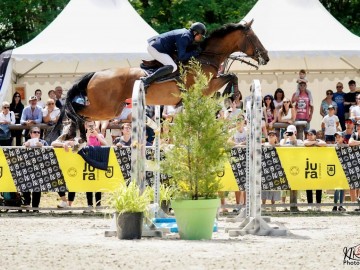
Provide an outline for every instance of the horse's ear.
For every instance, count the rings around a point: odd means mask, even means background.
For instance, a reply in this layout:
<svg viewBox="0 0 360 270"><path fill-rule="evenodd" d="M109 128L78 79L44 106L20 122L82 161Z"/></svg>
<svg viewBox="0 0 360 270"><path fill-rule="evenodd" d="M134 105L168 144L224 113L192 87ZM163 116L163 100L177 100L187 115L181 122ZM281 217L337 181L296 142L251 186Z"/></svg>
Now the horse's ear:
<svg viewBox="0 0 360 270"><path fill-rule="evenodd" d="M247 28L251 28L252 22L253 24L254 19L253 19L248 23L246 25Z"/></svg>

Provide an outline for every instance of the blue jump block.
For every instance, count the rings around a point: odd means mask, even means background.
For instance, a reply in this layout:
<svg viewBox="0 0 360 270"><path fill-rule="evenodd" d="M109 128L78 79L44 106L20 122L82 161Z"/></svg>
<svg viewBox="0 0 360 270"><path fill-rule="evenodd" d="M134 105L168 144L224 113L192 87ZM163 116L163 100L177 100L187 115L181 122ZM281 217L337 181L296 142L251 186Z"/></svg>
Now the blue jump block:
<svg viewBox="0 0 360 270"><path fill-rule="evenodd" d="M173 233L178 233L178 229L177 225L176 220L175 218L154 218L152 221L158 229L159 228L167 228ZM213 232L217 232L218 230L217 223L215 219L213 230Z"/></svg>

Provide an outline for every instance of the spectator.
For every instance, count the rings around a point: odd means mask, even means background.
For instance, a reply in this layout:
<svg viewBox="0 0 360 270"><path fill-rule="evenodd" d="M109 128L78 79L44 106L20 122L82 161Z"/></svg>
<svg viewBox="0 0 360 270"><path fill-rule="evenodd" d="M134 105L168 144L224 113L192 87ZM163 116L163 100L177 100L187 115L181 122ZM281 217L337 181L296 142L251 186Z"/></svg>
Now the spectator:
<svg viewBox="0 0 360 270"><path fill-rule="evenodd" d="M335 107L334 109L333 105L329 105L328 108L328 114L323 118L321 126L322 128L325 132L325 140L327 144L334 144L335 142L335 136L334 136L339 127L339 120L337 116L335 114Z"/></svg>
<svg viewBox="0 0 360 270"><path fill-rule="evenodd" d="M345 96L346 95L343 91L343 84L340 82L338 82L336 86L336 91L333 95L333 100L336 102L337 106L337 111L336 115L338 116L342 131L343 130L345 130L345 108L344 104Z"/></svg>
<svg viewBox="0 0 360 270"><path fill-rule="evenodd" d="M42 95L42 91L40 89L36 89L38 90L35 90L35 95L37 98L37 105L42 108L46 107L45 106L45 103L43 102L41 97Z"/></svg>
<svg viewBox="0 0 360 270"><path fill-rule="evenodd" d="M295 96L298 97L300 95L301 91L301 84L305 83L306 86L308 82L308 81L306 77L306 71L303 69L302 68L299 72L299 77L296 82L297 82L297 89L295 93ZM307 94L310 101L310 104L313 104L313 100L312 95L310 90L306 89L305 89Z"/></svg>
<svg viewBox="0 0 360 270"><path fill-rule="evenodd" d="M360 144L360 121L357 121L356 124L356 131L354 132L349 140L349 146L359 146ZM351 202L357 202L358 199L360 195L360 189L350 189L350 194ZM360 211L360 209L356 208L355 211Z"/></svg>
<svg viewBox="0 0 360 270"><path fill-rule="evenodd" d="M295 108L292 105L289 99L285 98L284 98L282 103L282 107L279 109L277 118L277 122L284 123L293 124L295 120L296 114ZM282 138L284 130L286 129L281 128L283 129L280 129L280 138Z"/></svg>
<svg viewBox="0 0 360 270"><path fill-rule="evenodd" d="M2 110L0 114L0 125L4 125L15 124L15 116L14 112L10 111L10 106L9 102L5 101L2 104ZM0 139L0 146L11 146L12 140L12 138L10 134L11 133L7 133L10 135L7 139Z"/></svg>
<svg viewBox="0 0 360 270"><path fill-rule="evenodd" d="M24 145L26 147L39 147L48 146L47 142L44 140L40 139L40 134L41 132L39 127L33 126L30 129L30 139L25 142ZM41 193L42 192L23 192L24 199L24 203L23 207L29 207L31 202L33 208L38 208L40 203ZM37 210L33 210L33 212L39 212L39 210L35 209Z"/></svg>
<svg viewBox="0 0 360 270"><path fill-rule="evenodd" d="M324 132L321 128L320 130L317 130L316 133L316 138L321 140L325 141L325 137Z"/></svg>
<svg viewBox="0 0 360 270"><path fill-rule="evenodd" d="M261 192L262 204L266 204L266 200L271 200L272 208L271 206L271 211L276 211L275 202L276 201L280 201L280 191L276 190L264 190L262 191ZM268 132L268 142L265 143L264 146L276 146L278 145L278 141L277 136L275 131L271 130L269 131Z"/></svg>
<svg viewBox="0 0 360 270"><path fill-rule="evenodd" d="M244 145L246 144L247 130L245 126L245 119L244 115L239 115L236 121L236 129L233 135L229 138L228 142L230 145L237 146Z"/></svg>
<svg viewBox="0 0 360 270"><path fill-rule="evenodd" d="M346 93L344 98L345 112L345 118L349 118L350 116L350 107L354 105L356 105L356 94L357 96L356 89L356 83L354 80L350 80L348 83L350 91L351 92Z"/></svg>
<svg viewBox="0 0 360 270"><path fill-rule="evenodd" d="M358 92L356 95L356 104L350 107L350 118L355 120L355 122L359 120L360 120L360 95Z"/></svg>
<svg viewBox="0 0 360 270"><path fill-rule="evenodd" d="M304 145L308 147L313 147L315 146L322 147L326 146L326 142L322 140L316 138L316 130L314 129L309 129L307 133L307 138L304 142ZM313 203L313 191L311 190L306 190L307 200L308 204L311 206ZM322 190L316 190L316 202L317 204L321 204ZM312 206L309 210L314 211L321 211L321 207L319 206L315 206L317 207Z"/></svg>
<svg viewBox="0 0 360 270"><path fill-rule="evenodd" d="M29 99L29 101L30 105L24 108L23 112L22 113L20 123L29 127L31 127L36 124L40 124L42 121L42 109L38 106L37 105L37 97L32 95ZM25 134L25 138L27 138L28 131L26 129Z"/></svg>
<svg viewBox="0 0 360 270"><path fill-rule="evenodd" d="M351 137L354 132L355 121L356 120L352 119L349 118L345 120L345 124L346 128L344 131L344 143L349 144L349 141Z"/></svg>
<svg viewBox="0 0 360 270"><path fill-rule="evenodd" d="M122 136L117 137L113 142L114 145L120 147L127 146L131 146L131 124L129 123L125 123L121 125L121 128Z"/></svg>
<svg viewBox="0 0 360 270"><path fill-rule="evenodd" d="M275 107L272 95L265 95L264 100L263 98L264 105L265 103L264 114L267 131L272 130L273 130L273 124L276 122L277 118Z"/></svg>
<svg viewBox="0 0 360 270"><path fill-rule="evenodd" d="M175 115L176 114L176 110L175 106L171 105L165 105L162 114L163 119L169 121L167 122L172 123Z"/></svg>
<svg viewBox="0 0 360 270"><path fill-rule="evenodd" d="M279 111L281 108L283 104L283 101L285 97L284 91L281 88L277 88L274 94L274 101L273 99L274 105L276 110Z"/></svg>
<svg viewBox="0 0 360 270"><path fill-rule="evenodd" d="M293 125L289 125L286 130L284 134L284 138L280 140L280 146L303 146L303 141L299 139L298 140L296 136L297 134L297 130L295 126ZM290 202L293 203L297 203L298 191L294 190L290 190L290 192L288 192L284 190L281 194L283 204L284 202L285 204L287 192L288 193L290 193ZM298 207L294 206L296 207L290 207L290 210L294 212L298 212L299 211ZM287 208L284 208L283 211L287 211Z"/></svg>
<svg viewBox="0 0 360 270"><path fill-rule="evenodd" d="M48 92L48 96L51 100L52 99L56 101L57 100L55 91L53 90L49 90Z"/></svg>
<svg viewBox="0 0 360 270"><path fill-rule="evenodd" d="M74 201L76 192L69 192L68 195L68 200L66 199L65 192L58 192L58 193L60 197L61 201L57 206L59 208L64 208L71 207ZM67 153L69 150L69 148L71 148L74 146L75 142L74 140L62 141L59 138L51 143L51 146L55 148L64 148Z"/></svg>
<svg viewBox="0 0 360 270"><path fill-rule="evenodd" d="M342 206L344 199L344 190L335 190L334 195L334 203L337 204L339 200L340 201L340 205L338 209L336 205L335 205L332 210L333 211L346 211L346 209ZM344 143L344 132L336 132L335 134L336 146L339 147L346 145L346 143Z"/></svg>
<svg viewBox="0 0 360 270"><path fill-rule="evenodd" d="M45 107L42 111L43 117L43 122L49 124L49 125L53 125L56 124L59 118L60 114L60 109L55 106L55 102L53 99L49 99L46 104L46 109Z"/></svg>
<svg viewBox="0 0 360 270"><path fill-rule="evenodd" d="M329 106L333 106L334 110L334 113L336 116L337 112L337 105L335 101L333 101L333 91L329 89L329 90L326 91L326 98L322 100L320 108L320 113L322 117L324 117L328 114L328 110Z"/></svg>
<svg viewBox="0 0 360 270"><path fill-rule="evenodd" d="M15 124L20 124L20 120L24 107L24 106L21 101L21 96L19 92L15 92L13 96L12 101L10 105L10 111L13 111L15 115ZM16 141L16 146L21 146L22 144L22 130L14 130L10 133L12 133L12 138L15 137Z"/></svg>
<svg viewBox="0 0 360 270"><path fill-rule="evenodd" d="M85 124L86 131L87 143L88 146L105 146L108 144L107 143L103 135L96 130L94 121L86 121ZM87 201L88 205L88 210L85 210L85 212L92 212L93 206L93 192L86 192ZM95 192L95 203L97 208L101 206L101 192Z"/></svg>
<svg viewBox="0 0 360 270"><path fill-rule="evenodd" d="M306 121L307 125L304 130L305 132L309 129L311 120L312 120L313 110L313 105L311 97L309 94L311 90L307 90L306 86L307 86L305 82L300 82L299 85L299 94L294 93L292 97L292 103L296 103L295 107L296 109L296 121Z"/></svg>
<svg viewBox="0 0 360 270"><path fill-rule="evenodd" d="M56 103L56 108L57 106L60 110L62 107L65 103L65 98L61 95L63 95L63 90L61 86L57 86L56 88L55 86Z"/></svg>

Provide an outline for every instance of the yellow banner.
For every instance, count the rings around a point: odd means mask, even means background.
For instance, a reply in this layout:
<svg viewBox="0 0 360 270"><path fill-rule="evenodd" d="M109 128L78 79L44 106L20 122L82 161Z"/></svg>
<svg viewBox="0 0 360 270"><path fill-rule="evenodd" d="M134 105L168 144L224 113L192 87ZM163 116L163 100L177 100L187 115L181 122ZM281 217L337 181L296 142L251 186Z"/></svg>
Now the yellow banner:
<svg viewBox="0 0 360 270"><path fill-rule="evenodd" d="M281 164L284 169L291 188L293 190L304 190L327 189L350 189L344 172L340 163L334 147L301 147L297 148L289 147L277 147L276 149L280 158Z"/></svg>
<svg viewBox="0 0 360 270"><path fill-rule="evenodd" d="M96 169L85 162L81 156L76 153L66 152L61 148L56 148L54 149L68 189L72 192L99 192L97 191L105 192L112 191L118 187L124 180L122 173L114 152L112 148L110 150L109 162L107 171Z"/></svg>
<svg viewBox="0 0 360 270"><path fill-rule="evenodd" d="M221 191L239 191L239 188L236 181L233 171L231 167L230 162L228 162L225 164L225 168L224 173L221 177L219 174L219 176L221 179L222 188Z"/></svg>
<svg viewBox="0 0 360 270"><path fill-rule="evenodd" d="M16 192L16 187L13 180L8 164L3 151L1 149L0 154L0 191L5 192Z"/></svg>

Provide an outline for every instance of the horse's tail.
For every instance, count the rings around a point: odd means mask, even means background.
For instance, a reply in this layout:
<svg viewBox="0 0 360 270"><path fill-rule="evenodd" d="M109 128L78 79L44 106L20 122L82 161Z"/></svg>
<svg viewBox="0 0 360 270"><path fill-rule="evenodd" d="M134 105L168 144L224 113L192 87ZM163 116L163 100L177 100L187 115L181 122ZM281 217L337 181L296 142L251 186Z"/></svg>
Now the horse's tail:
<svg viewBox="0 0 360 270"><path fill-rule="evenodd" d="M85 141L86 139L84 124L85 118L79 115L78 112L86 106L72 101L78 96L86 97L86 89L89 82L95 73L94 71L90 73L86 74L82 77L68 90L66 99L61 111L59 118L56 124L53 128L49 133L46 140L52 140L56 139L59 135L60 130L62 127L62 123L65 117L69 118L72 122L72 126L75 125L75 129L80 129L81 136ZM67 134L71 137L75 137L75 134ZM74 132L72 128L72 133Z"/></svg>

